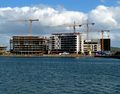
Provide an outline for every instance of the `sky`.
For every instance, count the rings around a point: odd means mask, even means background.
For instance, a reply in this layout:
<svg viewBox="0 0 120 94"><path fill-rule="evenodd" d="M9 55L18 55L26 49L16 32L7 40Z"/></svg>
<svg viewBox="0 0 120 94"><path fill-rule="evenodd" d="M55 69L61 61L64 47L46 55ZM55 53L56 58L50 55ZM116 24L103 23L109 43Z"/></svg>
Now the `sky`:
<svg viewBox="0 0 120 94"><path fill-rule="evenodd" d="M95 32L89 35L90 38L101 38L101 33L98 31L105 30L110 30L111 46L116 47L120 47L120 16L119 18L120 12L120 0L0 0L0 45L5 45L9 47L9 41L12 36L17 35L27 35L29 34L28 29L29 31L29 22L24 21L24 20L33 19L39 19L39 22L33 22L32 27L32 34L35 35L40 36L45 35L47 36L53 33L60 32L71 32L74 30L71 28L66 26L68 26L73 25L74 21L78 24L82 24L82 28L77 28L77 32L80 32L85 33L86 29L85 24L88 21L90 23L94 22L96 24L93 26L90 25L90 28L89 28L91 32ZM108 37L108 33L105 33L104 37Z"/></svg>
<svg viewBox="0 0 120 94"><path fill-rule="evenodd" d="M96 6L102 5L109 6L115 6L120 4L120 0L0 0L1 4L0 2L0 7L17 7L30 6L41 5L41 4L55 8L58 6L60 6L64 7L69 10L80 11L84 12L88 12L93 9L97 7Z"/></svg>

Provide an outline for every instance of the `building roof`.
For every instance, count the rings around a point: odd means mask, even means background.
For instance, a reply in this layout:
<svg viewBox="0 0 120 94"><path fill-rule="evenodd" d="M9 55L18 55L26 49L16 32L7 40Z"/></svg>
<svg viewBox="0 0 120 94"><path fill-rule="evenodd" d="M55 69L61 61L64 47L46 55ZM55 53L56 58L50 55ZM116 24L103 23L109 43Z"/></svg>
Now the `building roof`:
<svg viewBox="0 0 120 94"><path fill-rule="evenodd" d="M54 33L51 35L78 35L82 33L77 32L73 33L75 32L71 33Z"/></svg>

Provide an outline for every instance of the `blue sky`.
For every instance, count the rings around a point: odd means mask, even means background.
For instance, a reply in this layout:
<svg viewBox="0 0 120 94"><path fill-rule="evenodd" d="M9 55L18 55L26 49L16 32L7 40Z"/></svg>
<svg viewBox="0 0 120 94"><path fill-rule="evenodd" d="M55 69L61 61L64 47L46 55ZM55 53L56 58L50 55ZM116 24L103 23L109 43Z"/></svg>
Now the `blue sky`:
<svg viewBox="0 0 120 94"><path fill-rule="evenodd" d="M92 9L96 8L96 6L101 5L110 6L114 6L118 5L117 2L119 0L0 0L0 7L17 7L30 6L42 4L47 5L53 7L62 6L69 10L78 11L88 12L89 11Z"/></svg>

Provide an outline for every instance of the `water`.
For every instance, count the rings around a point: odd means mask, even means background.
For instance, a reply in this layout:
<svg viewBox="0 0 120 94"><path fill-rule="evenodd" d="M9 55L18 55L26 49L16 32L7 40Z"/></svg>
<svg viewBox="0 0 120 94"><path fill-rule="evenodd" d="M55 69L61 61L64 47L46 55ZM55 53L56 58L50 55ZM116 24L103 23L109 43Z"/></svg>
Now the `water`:
<svg viewBox="0 0 120 94"><path fill-rule="evenodd" d="M116 59L109 59L101 58L103 59L97 58L49 58L45 57L35 58L25 58L5 57L0 57L0 94L120 94L120 60Z"/></svg>

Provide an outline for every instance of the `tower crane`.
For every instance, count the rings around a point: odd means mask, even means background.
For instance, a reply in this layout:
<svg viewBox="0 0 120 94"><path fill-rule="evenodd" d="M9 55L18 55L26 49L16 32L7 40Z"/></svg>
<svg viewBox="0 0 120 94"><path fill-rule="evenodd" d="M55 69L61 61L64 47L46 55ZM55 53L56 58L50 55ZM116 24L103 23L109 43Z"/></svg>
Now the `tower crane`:
<svg viewBox="0 0 120 94"><path fill-rule="evenodd" d="M76 31L76 27L81 27L81 25L80 24L76 24L74 20L74 24L70 26L74 27L73 28L74 34Z"/></svg>
<svg viewBox="0 0 120 94"><path fill-rule="evenodd" d="M86 27L87 35L86 33L87 37L87 42L89 39L89 25L94 25L96 23L90 22L87 21L87 23L84 23L80 25L83 26L85 25Z"/></svg>
<svg viewBox="0 0 120 94"><path fill-rule="evenodd" d="M84 23L80 25L82 26L86 26L87 35L86 33L86 35L87 39L86 37L87 49L87 54L91 53L90 52L90 47L88 39L89 41L89 25L94 25L96 23L90 22L89 23L87 19L87 23Z"/></svg>
<svg viewBox="0 0 120 94"><path fill-rule="evenodd" d="M11 20L8 22L17 22L15 21L22 22L29 22L29 36L33 35L32 34L32 23L35 21L39 21L39 19L29 19L25 20Z"/></svg>
<svg viewBox="0 0 120 94"><path fill-rule="evenodd" d="M35 21L39 21L39 19L27 19L29 20L24 20L22 21L29 22L29 36L33 35L32 34L32 22Z"/></svg>
<svg viewBox="0 0 120 94"><path fill-rule="evenodd" d="M61 26L72 27L73 29L74 34L76 31L76 27L81 27L81 24L76 24L75 20L74 23L75 24L65 24Z"/></svg>

